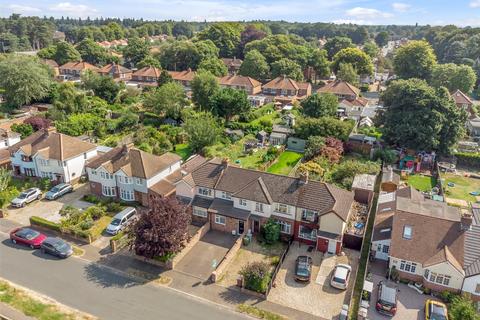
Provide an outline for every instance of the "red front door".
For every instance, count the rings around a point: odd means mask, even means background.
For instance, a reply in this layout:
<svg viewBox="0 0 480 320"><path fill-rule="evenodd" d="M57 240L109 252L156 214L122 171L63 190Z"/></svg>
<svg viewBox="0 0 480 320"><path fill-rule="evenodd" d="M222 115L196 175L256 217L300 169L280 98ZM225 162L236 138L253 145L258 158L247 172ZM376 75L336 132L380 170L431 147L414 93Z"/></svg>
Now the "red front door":
<svg viewBox="0 0 480 320"><path fill-rule="evenodd" d="M317 238L317 250L324 253L327 252L328 248L329 240L321 238Z"/></svg>

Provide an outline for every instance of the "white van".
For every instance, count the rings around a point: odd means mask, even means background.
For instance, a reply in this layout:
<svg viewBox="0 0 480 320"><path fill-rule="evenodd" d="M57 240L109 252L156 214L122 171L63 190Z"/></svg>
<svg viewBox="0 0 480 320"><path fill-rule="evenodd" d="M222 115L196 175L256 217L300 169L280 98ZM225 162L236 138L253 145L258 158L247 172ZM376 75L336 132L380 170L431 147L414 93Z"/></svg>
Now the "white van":
<svg viewBox="0 0 480 320"><path fill-rule="evenodd" d="M128 207L123 210L115 215L110 224L107 226L106 231L108 234L115 235L123 229L133 217L136 213L137 212L135 208L131 207Z"/></svg>

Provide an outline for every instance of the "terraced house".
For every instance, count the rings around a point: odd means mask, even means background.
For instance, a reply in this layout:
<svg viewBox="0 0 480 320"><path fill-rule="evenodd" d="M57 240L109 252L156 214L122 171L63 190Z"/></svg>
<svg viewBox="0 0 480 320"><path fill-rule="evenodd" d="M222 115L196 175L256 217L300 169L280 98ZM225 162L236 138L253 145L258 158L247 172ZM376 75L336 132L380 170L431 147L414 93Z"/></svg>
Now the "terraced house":
<svg viewBox="0 0 480 320"><path fill-rule="evenodd" d="M194 221L210 223L212 229L230 233L241 234L249 230L253 233L259 232L262 225L270 218L277 220L281 227L281 234L312 245L321 251L337 253L341 251L343 235L352 210L353 198L353 193L318 181L309 181L307 176L299 178L278 175L236 167L218 159L212 159L183 176L181 180L175 183L177 197L181 198L192 206L192 217Z"/></svg>

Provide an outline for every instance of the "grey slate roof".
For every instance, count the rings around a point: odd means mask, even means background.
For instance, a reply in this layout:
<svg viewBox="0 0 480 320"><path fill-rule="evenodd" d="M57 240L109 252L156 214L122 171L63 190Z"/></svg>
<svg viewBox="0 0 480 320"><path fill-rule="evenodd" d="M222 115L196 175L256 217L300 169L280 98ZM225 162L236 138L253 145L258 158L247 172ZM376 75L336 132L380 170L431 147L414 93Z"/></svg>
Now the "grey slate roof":
<svg viewBox="0 0 480 320"><path fill-rule="evenodd" d="M191 204L193 206L199 207L207 209L209 208L213 201L213 199L210 199L198 196L195 196Z"/></svg>
<svg viewBox="0 0 480 320"><path fill-rule="evenodd" d="M465 237L464 250L464 265L465 273L467 277L475 275L480 274L480 207L475 207L472 209L473 217L473 223L470 230L466 231Z"/></svg>
<svg viewBox="0 0 480 320"><path fill-rule="evenodd" d="M233 201L226 200L217 198L215 198L212 203L209 209L208 210L212 212L221 214L221 215L237 219L243 220L247 221L250 215L250 211L240 209L233 206Z"/></svg>

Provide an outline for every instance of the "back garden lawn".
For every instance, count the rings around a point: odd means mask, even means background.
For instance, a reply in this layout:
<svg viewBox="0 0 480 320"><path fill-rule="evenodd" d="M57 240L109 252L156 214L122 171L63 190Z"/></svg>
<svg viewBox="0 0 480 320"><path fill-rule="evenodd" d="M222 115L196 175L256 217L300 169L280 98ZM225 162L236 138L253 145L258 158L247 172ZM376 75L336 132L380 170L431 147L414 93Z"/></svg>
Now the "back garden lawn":
<svg viewBox="0 0 480 320"><path fill-rule="evenodd" d="M287 150L282 153L278 158L267 170L267 172L272 173L284 175L288 175L303 156L303 154L296 152Z"/></svg>
<svg viewBox="0 0 480 320"><path fill-rule="evenodd" d="M415 188L420 191L431 191L431 189L435 187L437 184L436 178L428 176L418 175L420 174L416 174L414 175L410 175L407 180L408 184L409 185Z"/></svg>
<svg viewBox="0 0 480 320"><path fill-rule="evenodd" d="M476 179L462 176L451 173L446 173L441 175L446 197L451 198L459 199L468 201L475 202L475 197L469 193L476 191L480 192L480 179ZM453 187L449 187L447 183L453 183Z"/></svg>

